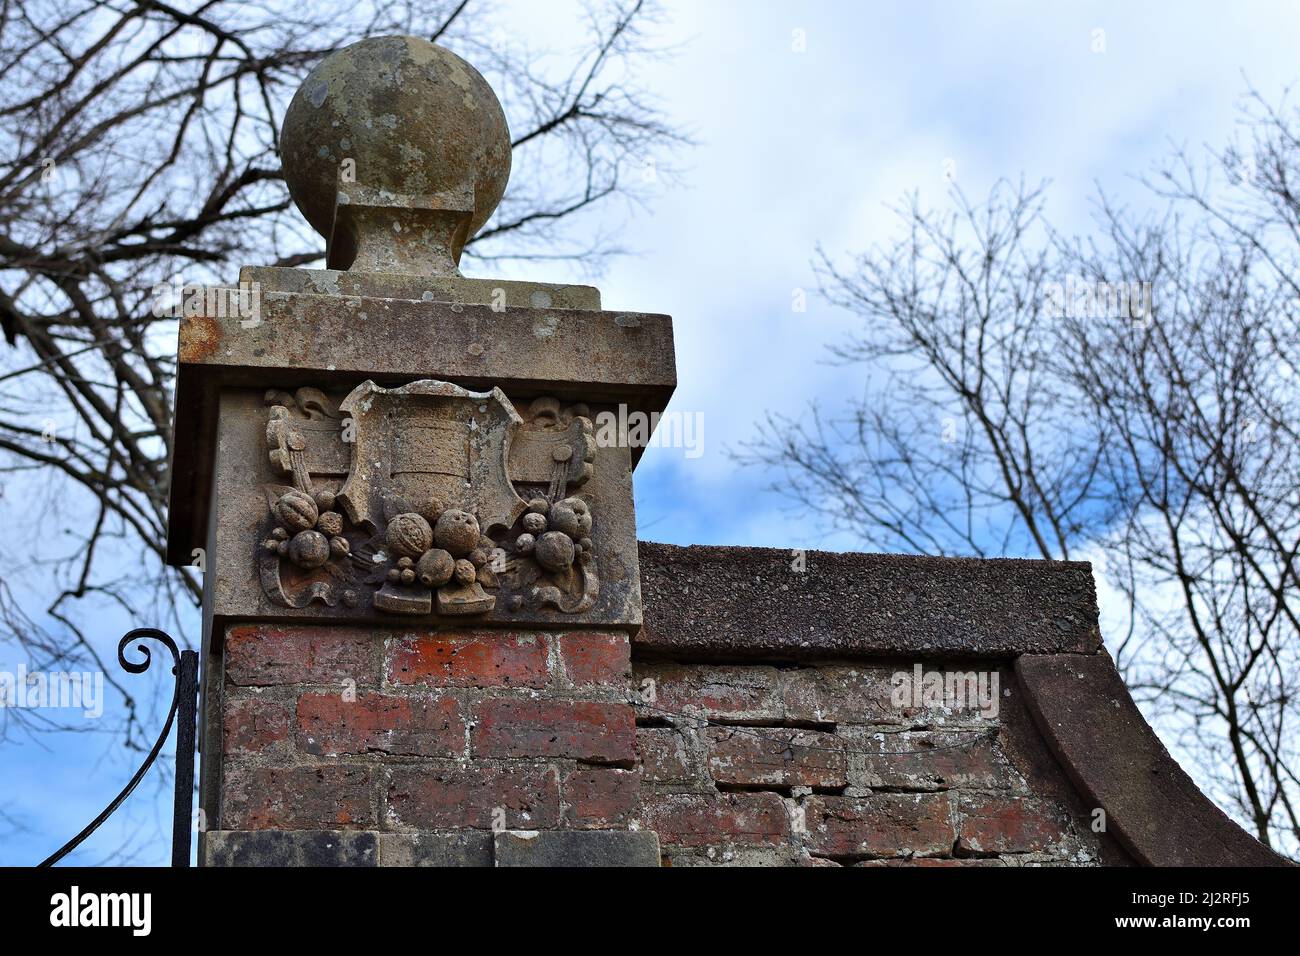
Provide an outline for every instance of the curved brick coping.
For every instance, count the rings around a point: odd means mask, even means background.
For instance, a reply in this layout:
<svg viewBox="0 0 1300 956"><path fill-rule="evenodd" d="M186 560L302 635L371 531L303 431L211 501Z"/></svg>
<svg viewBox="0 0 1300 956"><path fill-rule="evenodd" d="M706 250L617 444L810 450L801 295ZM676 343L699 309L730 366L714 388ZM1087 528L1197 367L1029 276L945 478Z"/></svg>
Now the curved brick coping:
<svg viewBox="0 0 1300 956"><path fill-rule="evenodd" d="M1095 653L1100 646L1095 591L1089 563L1002 559L987 560L806 551L806 571L792 570L797 553L785 549L680 546L639 542L645 623L634 643L637 653L701 659L806 659L836 657L1014 657L1023 653Z"/></svg>
<svg viewBox="0 0 1300 956"><path fill-rule="evenodd" d="M1069 654L1020 656L1015 669L1024 688L1028 706L1046 741L1080 792L1106 811L1108 828L1141 864L1165 866L1277 866L1288 862L1250 836L1205 797L1164 748L1138 710L1108 654L1089 656Z"/></svg>

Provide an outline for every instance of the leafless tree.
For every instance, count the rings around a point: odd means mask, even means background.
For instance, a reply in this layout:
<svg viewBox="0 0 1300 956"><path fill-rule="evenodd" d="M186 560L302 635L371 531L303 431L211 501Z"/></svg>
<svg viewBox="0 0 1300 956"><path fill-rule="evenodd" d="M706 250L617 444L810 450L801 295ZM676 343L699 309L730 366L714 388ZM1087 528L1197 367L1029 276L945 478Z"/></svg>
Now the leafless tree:
<svg viewBox="0 0 1300 956"><path fill-rule="evenodd" d="M1300 115L1249 95L1243 108L1243 141L1198 161L1179 151L1147 182L1153 211L1139 215L1099 199L1095 234L1083 238L1058 235L1044 220L1041 189L1002 183L979 205L954 192L952 210L935 214L914 200L900 209L902 237L840 266L823 253L819 266L824 296L864 318L864 332L833 348L834 359L863 366L868 379L862 398L843 410L810 409L804 417L770 414L741 458L780 469L777 489L836 528L854 531L869 546L937 554L1005 554L1052 559L1091 557L1127 604L1127 628L1110 647L1140 704L1201 785L1264 842L1292 855L1300 853L1296 735L1300 645L1300 583L1295 562L1300 543L1300 354Z"/></svg>
<svg viewBox="0 0 1300 956"><path fill-rule="evenodd" d="M126 608L137 623L180 627L199 595L199 578L163 567L176 323L152 314L151 291L159 283L228 284L242 264L322 265L324 245L291 207L277 155L278 119L307 72L328 53L364 37L396 33L426 36L455 49L480 68L502 97L514 138L514 181L499 211L465 253L472 261L567 257L588 266L619 250L608 233L592 241L583 216L621 200L635 200L648 163L667 173L672 148L683 142L635 76L638 63L660 52L644 32L658 16L650 0L596 2L575 22L569 50L530 50L497 12L476 0L363 0L343 5L284 0L164 2L153 0L0 0L0 402L0 510L9 528L0 542L0 638L40 668L91 666L116 681L117 668L87 620L104 602ZM17 709L0 713L0 730L61 731L74 726ZM131 689L117 685L132 709Z"/></svg>

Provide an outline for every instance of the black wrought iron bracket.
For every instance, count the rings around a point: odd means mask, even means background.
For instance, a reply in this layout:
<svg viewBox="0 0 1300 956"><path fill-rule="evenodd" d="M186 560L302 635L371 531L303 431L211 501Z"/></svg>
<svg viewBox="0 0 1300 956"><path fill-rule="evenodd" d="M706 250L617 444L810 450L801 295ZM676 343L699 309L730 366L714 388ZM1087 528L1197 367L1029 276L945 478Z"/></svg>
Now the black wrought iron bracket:
<svg viewBox="0 0 1300 956"><path fill-rule="evenodd" d="M138 628L127 633L119 642L118 661L122 668L132 674L144 673L150 666L153 654L146 644L140 643L135 648L143 659L137 662L128 660L125 653L132 641L154 640L166 647L173 659L174 693L165 725L144 762L120 793L89 825L38 866L45 867L53 865L77 847L103 824L131 794L156 760L170 734L174 722L178 722L171 866L188 868L191 842L199 662L197 651L179 650L174 640L163 631L152 628Z"/></svg>

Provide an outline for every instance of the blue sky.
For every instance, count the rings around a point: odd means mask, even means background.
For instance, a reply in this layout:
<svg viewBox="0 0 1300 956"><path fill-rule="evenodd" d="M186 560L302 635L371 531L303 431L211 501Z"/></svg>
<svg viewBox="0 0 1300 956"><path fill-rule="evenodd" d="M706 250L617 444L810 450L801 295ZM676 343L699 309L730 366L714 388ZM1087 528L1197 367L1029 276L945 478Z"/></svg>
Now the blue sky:
<svg viewBox="0 0 1300 956"><path fill-rule="evenodd" d="M819 243L833 256L864 250L895 230L887 205L914 189L932 205L944 203L949 170L969 197L983 197L998 177L1050 179L1047 212L1058 229L1085 233L1098 185L1141 208L1145 196L1132 177L1148 171L1173 145L1220 147L1231 137L1247 80L1272 100L1300 76L1295 54L1300 5L1273 3L776 2L772 0L669 0L658 38L677 53L638 69L672 121L689 129L700 145L679 155L680 181L653 184L646 209L609 208L587 224L594 230L617 222L633 255L614 260L598 280L606 308L669 313L674 317L680 383L671 408L704 416L704 455L689 460L682 449L648 448L635 475L641 537L671 542L852 549L858 543L792 517L780 496L765 491L771 476L739 469L725 452L751 435L764 410L794 412L813 401L833 408L861 388L861 371L822 365L825 345L858 328L856 320L818 301L810 264ZM0 747L0 806L28 829L0 841L0 865L37 861L93 817L132 771L134 757L116 748L105 757L102 738L92 732ZM502 2L501 24L539 49L572 37L579 5L562 0ZM80 860L91 864L134 833L145 836L169 816L167 789L147 782L129 806L89 843ZM565 266L535 264L510 270L507 277L586 282L588 277ZM133 623L108 610L95 623L112 642ZM141 845L140 862L165 862L166 846ZM791 311L797 288L808 291L807 312Z"/></svg>

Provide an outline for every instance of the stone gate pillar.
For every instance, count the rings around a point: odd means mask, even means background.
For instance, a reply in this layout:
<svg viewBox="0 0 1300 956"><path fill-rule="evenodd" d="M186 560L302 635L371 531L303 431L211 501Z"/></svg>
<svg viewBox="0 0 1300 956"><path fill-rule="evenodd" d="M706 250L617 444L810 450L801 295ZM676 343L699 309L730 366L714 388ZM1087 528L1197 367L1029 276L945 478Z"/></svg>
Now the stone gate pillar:
<svg viewBox="0 0 1300 956"><path fill-rule="evenodd" d="M238 290L213 290L182 309L168 556L172 564L205 566L200 863L205 864L507 865L561 863L658 864L657 836L625 824L639 788L628 647L642 617L627 421L663 410L676 384L670 319L664 315L602 312L596 288L463 278L457 268L462 247L493 213L509 177L510 139L501 107L484 79L458 56L418 38L369 39L329 56L307 79L286 113L281 144L285 175L296 205L328 242L327 269L244 268Z"/></svg>

